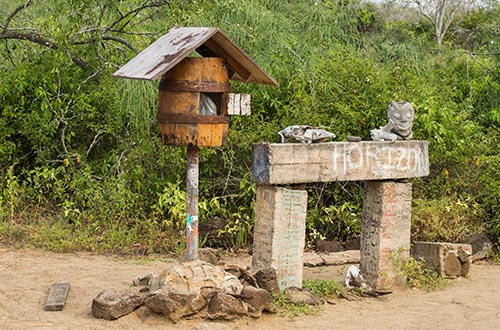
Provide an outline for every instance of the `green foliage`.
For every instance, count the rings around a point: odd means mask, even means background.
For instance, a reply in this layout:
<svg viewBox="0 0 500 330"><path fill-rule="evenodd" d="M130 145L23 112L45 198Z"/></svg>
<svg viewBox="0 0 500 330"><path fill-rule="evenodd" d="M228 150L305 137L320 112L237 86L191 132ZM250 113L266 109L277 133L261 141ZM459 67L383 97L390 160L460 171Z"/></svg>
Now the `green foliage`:
<svg viewBox="0 0 500 330"><path fill-rule="evenodd" d="M443 288L447 283L446 279L444 279L434 270L426 266L423 260L417 260L411 256L408 258L401 258L402 251L397 251L399 252L390 256L395 265L400 276L406 277L406 284L413 288L421 288L428 291Z"/></svg>
<svg viewBox="0 0 500 330"><path fill-rule="evenodd" d="M303 280L303 287L311 290L315 294L320 297L325 299L333 296L337 298L342 296L340 295L345 288L335 280L328 280L330 281L322 280Z"/></svg>
<svg viewBox="0 0 500 330"><path fill-rule="evenodd" d="M483 232L486 228L483 219L485 218L483 208L472 198L463 199L449 196L438 199L428 200L414 199L412 223L412 228L411 232L413 241L439 241L459 243L465 238L470 235Z"/></svg>
<svg viewBox="0 0 500 330"><path fill-rule="evenodd" d="M361 222L363 189L361 185L355 183L343 184L316 185L308 190L309 200L306 221L307 245L312 247L317 239L345 241L355 238L361 234Z"/></svg>
<svg viewBox="0 0 500 330"><path fill-rule="evenodd" d="M449 43L436 50L432 37L433 29L426 21L395 19L377 5L356 1L243 1L239 0L221 1L79 1L37 0L14 16L8 28L33 33L56 47L17 39L0 40L0 110L0 234L4 241L23 242L58 250L76 249L130 251L138 246L147 251L180 251L184 243L185 148L162 147L156 121L157 83L112 78L110 74L173 26L217 26L279 82L277 87L232 82L233 92L252 94L252 116L232 118L227 145L219 148L203 148L200 153L200 223L212 217L222 217L228 225L222 231L230 235L233 246L242 247L252 243L255 188L251 176L251 144L262 141L279 142L276 132L291 124L321 125L338 135L337 141L344 141L347 135L357 135L369 141L369 130L384 124L387 105L391 100L410 100L415 107L414 138L429 141L431 175L414 181L413 238L455 240L483 229L500 236L498 147L500 120L499 45L497 41L499 21L498 6L484 7L464 17L459 29L451 31ZM346 240L359 235L363 189L362 183L308 184L307 244L318 238ZM22 1L3 2L0 11L2 23Z"/></svg>
<svg viewBox="0 0 500 330"><path fill-rule="evenodd" d="M322 305L309 305L305 303L295 304L289 301L284 294L280 294L280 295L274 298L273 302L274 306L278 309L280 315L285 316L293 320L296 317L300 315L312 315L320 313L322 310Z"/></svg>
<svg viewBox="0 0 500 330"><path fill-rule="evenodd" d="M500 155L493 155L491 156L483 156L478 161L480 165L481 172L479 177L480 187L478 191L479 197L478 199L481 204L484 205L486 224L491 230L496 237L500 237Z"/></svg>

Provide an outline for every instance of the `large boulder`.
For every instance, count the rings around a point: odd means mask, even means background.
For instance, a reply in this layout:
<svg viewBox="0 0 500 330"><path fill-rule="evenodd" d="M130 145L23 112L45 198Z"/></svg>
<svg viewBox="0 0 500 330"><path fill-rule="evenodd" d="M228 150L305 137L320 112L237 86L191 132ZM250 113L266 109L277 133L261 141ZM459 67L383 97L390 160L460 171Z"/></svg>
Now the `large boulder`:
<svg viewBox="0 0 500 330"><path fill-rule="evenodd" d="M491 256L493 249L493 244L485 233L481 233L472 235L464 239L461 243L470 244L472 248L472 260L475 261L487 258L487 257Z"/></svg>

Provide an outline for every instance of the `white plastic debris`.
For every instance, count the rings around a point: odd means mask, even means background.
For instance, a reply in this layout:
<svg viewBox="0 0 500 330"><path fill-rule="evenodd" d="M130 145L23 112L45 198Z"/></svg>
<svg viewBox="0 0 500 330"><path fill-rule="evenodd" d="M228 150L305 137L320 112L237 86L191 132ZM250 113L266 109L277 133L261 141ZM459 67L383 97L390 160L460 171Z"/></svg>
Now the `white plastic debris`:
<svg viewBox="0 0 500 330"><path fill-rule="evenodd" d="M294 126L289 126L282 130L277 133L281 136L281 143L284 143L292 139L294 139L304 143L310 144L314 142L321 142L331 138L335 138L337 136L333 133L329 132L325 130L321 127L317 127L304 125L292 125Z"/></svg>

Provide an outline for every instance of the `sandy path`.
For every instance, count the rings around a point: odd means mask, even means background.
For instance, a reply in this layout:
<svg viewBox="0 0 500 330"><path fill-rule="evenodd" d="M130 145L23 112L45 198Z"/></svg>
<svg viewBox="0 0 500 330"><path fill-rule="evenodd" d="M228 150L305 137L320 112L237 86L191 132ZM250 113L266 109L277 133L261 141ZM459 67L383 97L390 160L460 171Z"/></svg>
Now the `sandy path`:
<svg viewBox="0 0 500 330"><path fill-rule="evenodd" d="M138 259L127 259L92 255L84 253L70 254L61 254L32 250L17 250L13 248L0 247L0 329L104 329L108 330L137 329L195 329L199 330L218 329L239 329L244 330L269 329L343 329L347 330L374 329L417 329L421 330L500 329L500 265L473 265L471 280L461 279L455 280L445 289L428 293L418 290L402 290L381 298L368 298L358 301L339 300L336 305L325 305L322 314L300 316L293 319L267 314L258 319L244 319L234 322L214 322L199 320L183 320L176 325L161 316L149 313L143 308L116 321L95 320L90 313L92 299L103 289L129 289L133 277L161 269L168 261L159 259L146 264ZM43 309L50 287L53 282L69 282L71 287L64 311L47 313ZM330 273L337 278L340 273L324 268L304 271L306 277L316 276L325 277Z"/></svg>

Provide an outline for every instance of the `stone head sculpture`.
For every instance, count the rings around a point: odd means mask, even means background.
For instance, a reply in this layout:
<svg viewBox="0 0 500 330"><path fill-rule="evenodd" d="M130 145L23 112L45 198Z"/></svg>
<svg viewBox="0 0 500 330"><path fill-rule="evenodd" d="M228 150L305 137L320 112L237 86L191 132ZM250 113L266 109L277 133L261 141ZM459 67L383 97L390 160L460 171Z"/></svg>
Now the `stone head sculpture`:
<svg viewBox="0 0 500 330"><path fill-rule="evenodd" d="M411 140L413 135L412 129L414 117L415 115L413 107L410 102L401 102L391 101L387 110L387 115L388 123L379 129L375 129L371 130L371 135L373 140L389 140L393 141L398 140Z"/></svg>

